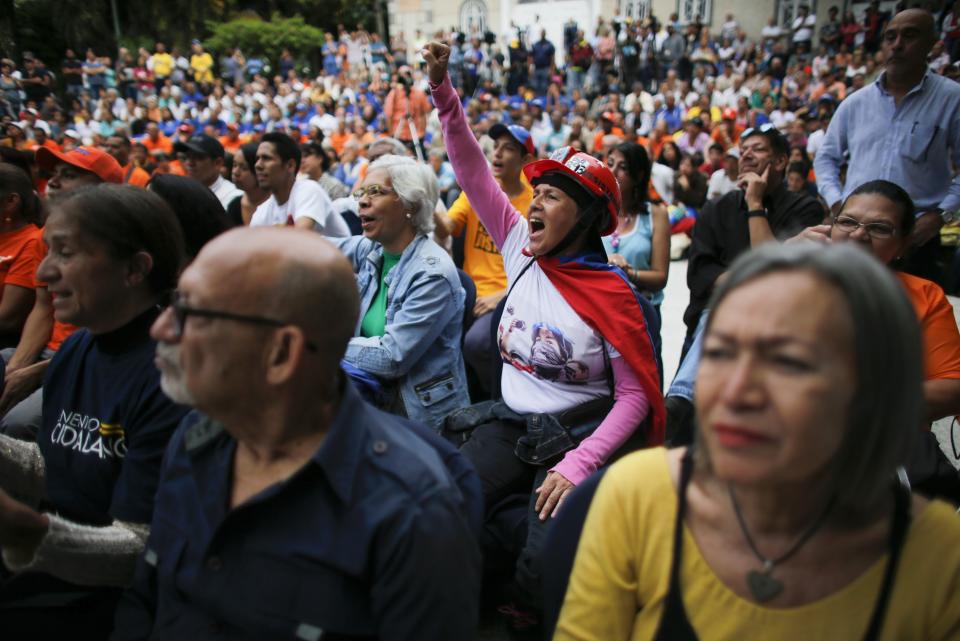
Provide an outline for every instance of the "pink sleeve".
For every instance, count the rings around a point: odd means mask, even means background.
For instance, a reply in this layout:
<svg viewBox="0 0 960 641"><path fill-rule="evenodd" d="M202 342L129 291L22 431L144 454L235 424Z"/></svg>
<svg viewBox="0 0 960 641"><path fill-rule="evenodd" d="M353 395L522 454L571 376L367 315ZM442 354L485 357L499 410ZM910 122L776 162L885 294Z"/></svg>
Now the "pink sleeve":
<svg viewBox="0 0 960 641"><path fill-rule="evenodd" d="M438 111L447 153L461 189L465 192L474 210L498 247L502 247L510 230L521 217L494 178L481 148L470 129L457 94L448 75L440 85L431 86L432 95Z"/></svg>
<svg viewBox="0 0 960 641"><path fill-rule="evenodd" d="M607 461L612 454L629 438L647 416L649 408L649 401L631 367L623 358L613 358L611 362L615 383L614 396L615 402L607 416L591 435L582 441L578 447L568 452L560 462L549 471L556 471L572 483L578 485Z"/></svg>

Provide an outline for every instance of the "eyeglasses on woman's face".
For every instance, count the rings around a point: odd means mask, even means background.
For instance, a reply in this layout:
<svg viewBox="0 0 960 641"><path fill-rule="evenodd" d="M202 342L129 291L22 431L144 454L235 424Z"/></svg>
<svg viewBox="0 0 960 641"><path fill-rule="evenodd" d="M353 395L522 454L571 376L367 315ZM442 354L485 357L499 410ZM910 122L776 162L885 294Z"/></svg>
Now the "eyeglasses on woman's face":
<svg viewBox="0 0 960 641"><path fill-rule="evenodd" d="M839 215L833 218L833 227L846 234L852 234L862 227L867 234L872 238L878 240L885 240L896 236L898 231L893 225L885 222L873 222L863 223L851 217L842 215Z"/></svg>
<svg viewBox="0 0 960 641"><path fill-rule="evenodd" d="M389 194L395 194L396 192L392 189L379 184L373 184L356 189L352 194L354 199L359 200L365 196L376 197Z"/></svg>

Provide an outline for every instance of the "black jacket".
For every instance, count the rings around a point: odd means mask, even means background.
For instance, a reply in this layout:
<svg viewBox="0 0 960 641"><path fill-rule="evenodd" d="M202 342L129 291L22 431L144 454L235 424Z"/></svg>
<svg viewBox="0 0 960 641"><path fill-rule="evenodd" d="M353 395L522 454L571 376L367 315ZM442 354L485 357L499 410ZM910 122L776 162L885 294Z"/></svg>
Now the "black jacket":
<svg viewBox="0 0 960 641"><path fill-rule="evenodd" d="M686 280L690 291L690 302L684 314L684 321L688 329L688 335L693 335L702 312L708 303L717 277L727 269L738 256L750 249L750 242L746 203L743 190L735 190L705 204L694 226ZM764 200L769 222L774 235L778 240L783 241L795 235L807 227L820 224L826 215L819 201L804 193L792 193L787 190L785 183L781 182Z"/></svg>

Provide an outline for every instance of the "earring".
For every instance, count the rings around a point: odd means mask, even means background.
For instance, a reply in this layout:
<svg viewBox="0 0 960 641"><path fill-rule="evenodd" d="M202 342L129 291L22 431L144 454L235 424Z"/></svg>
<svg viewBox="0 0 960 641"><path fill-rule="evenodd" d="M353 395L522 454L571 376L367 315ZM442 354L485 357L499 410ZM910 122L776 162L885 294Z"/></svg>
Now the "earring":
<svg viewBox="0 0 960 641"><path fill-rule="evenodd" d="M407 219L412 219L412 215L411 213L407 213L406 216Z"/></svg>

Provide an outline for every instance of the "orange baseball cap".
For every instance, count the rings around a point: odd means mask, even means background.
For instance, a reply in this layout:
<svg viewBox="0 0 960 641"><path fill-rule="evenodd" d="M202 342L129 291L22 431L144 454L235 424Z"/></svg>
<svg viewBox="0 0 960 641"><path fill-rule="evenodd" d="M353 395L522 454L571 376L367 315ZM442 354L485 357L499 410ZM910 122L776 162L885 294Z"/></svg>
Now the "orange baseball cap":
<svg viewBox="0 0 960 641"><path fill-rule="evenodd" d="M87 146L81 146L65 153L52 150L46 147L39 147L36 152L36 161L39 168L50 172L60 162L65 163L95 174L106 183L123 183L123 172L121 167L114 157L102 150Z"/></svg>

